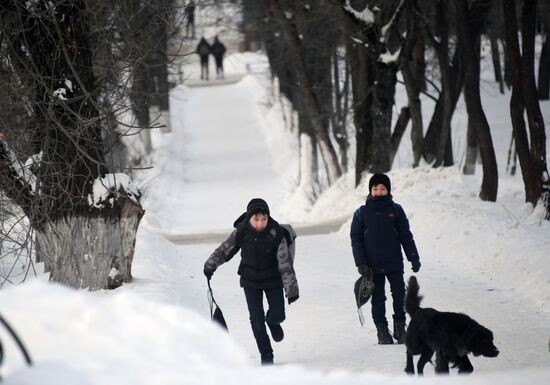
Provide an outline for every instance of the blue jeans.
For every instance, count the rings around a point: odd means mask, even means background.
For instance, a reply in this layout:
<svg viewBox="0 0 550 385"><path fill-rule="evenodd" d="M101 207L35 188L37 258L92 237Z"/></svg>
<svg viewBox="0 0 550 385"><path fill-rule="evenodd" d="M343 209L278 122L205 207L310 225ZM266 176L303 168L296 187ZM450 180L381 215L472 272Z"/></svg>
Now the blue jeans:
<svg viewBox="0 0 550 385"><path fill-rule="evenodd" d="M245 295L249 312L251 326L259 351L262 356L269 355L273 353L270 340L266 330L266 323L269 325L274 325L282 323L285 319L285 315L284 296L282 288L268 289L244 288ZM266 315L264 312L263 299L264 292L267 299L269 308Z"/></svg>
<svg viewBox="0 0 550 385"><path fill-rule="evenodd" d="M375 324L387 324L385 303L386 299L385 292L385 283L386 277L389 282L393 301L393 318L394 322L405 322L405 311L404 306L405 290L405 286L403 273L398 271L384 274L374 274L374 283L375 287L371 298L372 306L372 317Z"/></svg>

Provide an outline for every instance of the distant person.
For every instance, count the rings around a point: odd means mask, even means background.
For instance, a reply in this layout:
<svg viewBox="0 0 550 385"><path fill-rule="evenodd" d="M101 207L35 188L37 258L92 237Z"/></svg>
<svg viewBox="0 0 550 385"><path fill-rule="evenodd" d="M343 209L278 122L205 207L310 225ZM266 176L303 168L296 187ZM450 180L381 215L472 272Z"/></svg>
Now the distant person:
<svg viewBox="0 0 550 385"><path fill-rule="evenodd" d="M187 20L186 27L186 37L189 37L189 30L191 29L192 35L191 33L191 38L195 39L195 29L194 14L196 5L194 0L190 0L187 5L185 9L185 16Z"/></svg>
<svg viewBox="0 0 550 385"><path fill-rule="evenodd" d="M211 52L215 59L216 67L216 74L218 79L224 79L223 63L223 59L226 49L223 43L221 43L217 35L214 37L214 41L211 47Z"/></svg>
<svg viewBox="0 0 550 385"><path fill-rule="evenodd" d="M360 274L374 281L374 289L371 300L372 308L372 317L377 330L378 344L393 344L393 340L388 328L385 303L385 280L389 280L393 302L393 336L400 345L404 342L405 328L405 313L404 300L405 296L404 267L401 246L404 250L407 258L411 262L413 272L418 272L421 265L416 247L405 212L401 206L393 201L391 193L391 183L389 177L384 174L374 174L369 181L369 193L367 197L366 204L358 208L354 213L350 233L354 260Z"/></svg>
<svg viewBox="0 0 550 385"><path fill-rule="evenodd" d="M211 52L211 47L203 36L201 39L196 48L196 53L200 56L201 74L201 79L208 80L209 77L208 72L208 59Z"/></svg>
<svg viewBox="0 0 550 385"><path fill-rule="evenodd" d="M272 339L277 343L285 337L281 324L285 319L285 309L283 287L289 305L299 299L299 290L292 259L289 249L286 232L270 215L268 204L262 199L254 198L248 203L246 211L234 223L235 228L229 236L212 254L204 264L204 274L209 281L217 268L222 264L228 261L241 249L241 260L238 270L240 277L240 286L243 287L249 313L249 317L253 333L261 358L261 365L272 365L274 359L272 346L266 330L266 323L270 331ZM268 304L268 311L264 312L264 294Z"/></svg>

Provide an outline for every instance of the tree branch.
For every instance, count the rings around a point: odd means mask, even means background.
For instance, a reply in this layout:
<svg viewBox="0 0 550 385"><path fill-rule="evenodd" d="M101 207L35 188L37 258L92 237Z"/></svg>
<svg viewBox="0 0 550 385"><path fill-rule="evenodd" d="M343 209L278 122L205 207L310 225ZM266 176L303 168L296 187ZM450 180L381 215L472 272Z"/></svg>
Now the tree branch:
<svg viewBox="0 0 550 385"><path fill-rule="evenodd" d="M32 203L34 199L34 195L33 184L37 177L28 170L26 170L10 148L6 141L0 138L0 191L4 191L7 197L20 207L26 215L30 218L32 217Z"/></svg>

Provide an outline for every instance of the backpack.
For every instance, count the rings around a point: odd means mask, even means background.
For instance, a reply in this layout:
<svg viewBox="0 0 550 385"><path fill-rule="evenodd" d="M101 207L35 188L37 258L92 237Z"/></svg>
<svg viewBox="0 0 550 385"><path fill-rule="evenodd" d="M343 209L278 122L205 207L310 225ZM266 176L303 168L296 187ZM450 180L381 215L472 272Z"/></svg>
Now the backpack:
<svg viewBox="0 0 550 385"><path fill-rule="evenodd" d="M286 238L288 246L291 265L293 265L294 261L295 253L295 240L297 237L297 235L295 231L292 226L293 225L287 224L279 224L279 226L283 232L283 236Z"/></svg>
<svg viewBox="0 0 550 385"><path fill-rule="evenodd" d="M210 49L208 45L205 43L201 43L199 46L197 52L198 50L199 55L207 55L210 53Z"/></svg>

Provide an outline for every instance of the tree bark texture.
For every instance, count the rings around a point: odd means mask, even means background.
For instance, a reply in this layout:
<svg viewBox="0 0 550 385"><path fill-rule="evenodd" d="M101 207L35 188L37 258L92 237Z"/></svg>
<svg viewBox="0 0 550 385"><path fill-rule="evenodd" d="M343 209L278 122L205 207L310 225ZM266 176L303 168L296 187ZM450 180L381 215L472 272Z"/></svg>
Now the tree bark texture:
<svg viewBox="0 0 550 385"><path fill-rule="evenodd" d="M535 204L538 198L537 194L535 170L532 166L532 161L530 157L529 141L523 116L525 105L522 82L522 75L520 71L513 71L513 81L512 94L510 102L510 109L515 142L525 188L526 196L526 201ZM507 45L509 52L511 65L516 68L522 68L522 59L519 46L516 10L516 4L515 0L504 0L503 4L506 27L507 39Z"/></svg>
<svg viewBox="0 0 550 385"><path fill-rule="evenodd" d="M72 287L85 288L89 290L110 289L118 287L124 282L130 282L132 278L131 271L133 257L135 249L136 235L140 220L143 214L143 210L129 199L124 199L121 204L119 216L109 218L89 216L69 216L62 220L48 222L43 227L36 231L37 240L41 247L40 252L52 280Z"/></svg>
<svg viewBox="0 0 550 385"><path fill-rule="evenodd" d="M545 126L538 99L534 70L535 45L536 11L537 0L524 0L522 20L522 46L523 50L522 65L522 81L523 91L530 135L531 153L532 166L534 170L535 186L535 193L538 199L542 200L546 211L546 218L550 218L550 183L547 165L546 154L546 143Z"/></svg>
<svg viewBox="0 0 550 385"><path fill-rule="evenodd" d="M500 60L500 54L499 41L498 36L491 29L489 32L489 36L491 49L491 53L495 77L495 81L499 84L499 89L501 94L504 94L504 81L502 73L501 65Z"/></svg>
<svg viewBox="0 0 550 385"><path fill-rule="evenodd" d="M334 136L339 147L340 153L341 165L343 172L346 172L348 168L348 148L349 146L346 127L349 101L349 86L350 78L349 63L344 62L344 78L343 83L341 86L339 58L335 49L332 56L334 86L333 87L334 90L333 95L333 112L331 115L331 120Z"/></svg>
<svg viewBox="0 0 550 385"><path fill-rule="evenodd" d="M401 71L402 73L408 98L409 108L412 123L411 132L411 138L413 153L413 167L418 167L423 151L423 122L421 105L420 94L419 80L415 78L411 66L407 64Z"/></svg>
<svg viewBox="0 0 550 385"><path fill-rule="evenodd" d="M544 38L542 50L539 62L538 83L538 94L539 100L550 100L550 21L546 21L544 24Z"/></svg>
<svg viewBox="0 0 550 385"><path fill-rule="evenodd" d="M397 80L396 75L397 67L392 64L388 65L377 61L374 65L375 71L375 83L373 89L372 105L371 109L373 128L372 150L370 171L377 173L384 173L390 171L392 166L391 139L392 119L395 91L395 87Z"/></svg>
<svg viewBox="0 0 550 385"><path fill-rule="evenodd" d="M356 136L355 186L360 184L364 176L368 172L370 165L370 158L372 142L373 125L370 110L372 99L371 89L373 81L372 69L369 63L366 51L363 45L353 42L348 38L346 48L346 53L350 66L352 90L353 114Z"/></svg>

